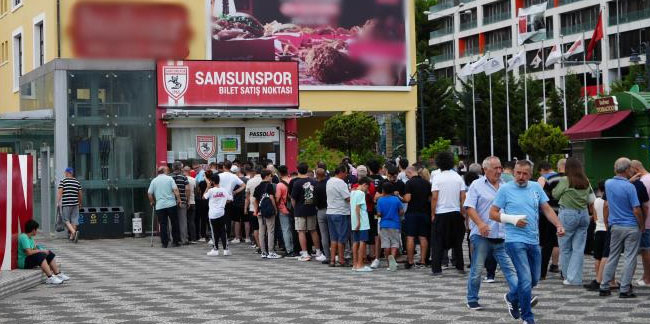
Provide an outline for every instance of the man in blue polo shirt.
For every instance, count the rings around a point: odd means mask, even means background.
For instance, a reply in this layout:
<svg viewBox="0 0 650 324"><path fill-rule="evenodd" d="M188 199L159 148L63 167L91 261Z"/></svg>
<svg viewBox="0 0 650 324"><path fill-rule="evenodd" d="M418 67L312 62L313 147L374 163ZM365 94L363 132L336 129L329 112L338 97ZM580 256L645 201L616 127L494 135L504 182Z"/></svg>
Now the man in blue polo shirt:
<svg viewBox="0 0 650 324"><path fill-rule="evenodd" d="M501 186L493 202L490 212L490 219L505 224L505 244L506 252L510 257L517 273L518 281L517 285L518 301L509 299L506 294L505 301L511 316L516 317L516 311L513 312L514 306L519 303L521 317L524 323L530 324L535 322L531 307L532 288L536 286L540 277L541 265L541 253L539 243L539 233L538 229L539 213L540 208L549 222L555 226L559 237L564 236L564 229L557 216L548 203L548 198L540 185L534 181L529 181L532 175L533 166L532 162L525 160L518 160L515 166L514 172L515 180Z"/></svg>
<svg viewBox="0 0 650 324"><path fill-rule="evenodd" d="M632 293L630 284L635 270L640 239L644 224L643 216L635 187L628 180L633 174L630 160L624 157L617 159L614 165L615 177L606 181L605 188L609 210L609 215L606 219L610 234L610 252L601 282L599 296L611 296L609 284L613 277L621 254L625 246L625 260L619 293L619 298L633 298L637 296Z"/></svg>

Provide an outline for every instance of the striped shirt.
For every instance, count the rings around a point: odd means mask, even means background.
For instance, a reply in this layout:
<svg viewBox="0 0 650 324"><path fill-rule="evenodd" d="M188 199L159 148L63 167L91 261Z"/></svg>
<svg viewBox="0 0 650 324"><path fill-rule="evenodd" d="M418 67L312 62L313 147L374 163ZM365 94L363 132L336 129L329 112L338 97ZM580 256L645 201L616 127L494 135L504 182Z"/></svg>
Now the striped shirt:
<svg viewBox="0 0 650 324"><path fill-rule="evenodd" d="M81 185L77 179L71 177L69 178L67 177L60 181L58 188L63 190L62 199L62 206L75 206L79 205L79 199L78 194L82 189Z"/></svg>
<svg viewBox="0 0 650 324"><path fill-rule="evenodd" d="M179 193L181 200L183 204L187 205L187 198L185 190L186 186L190 183L185 175L173 173L172 177L174 180L179 191Z"/></svg>

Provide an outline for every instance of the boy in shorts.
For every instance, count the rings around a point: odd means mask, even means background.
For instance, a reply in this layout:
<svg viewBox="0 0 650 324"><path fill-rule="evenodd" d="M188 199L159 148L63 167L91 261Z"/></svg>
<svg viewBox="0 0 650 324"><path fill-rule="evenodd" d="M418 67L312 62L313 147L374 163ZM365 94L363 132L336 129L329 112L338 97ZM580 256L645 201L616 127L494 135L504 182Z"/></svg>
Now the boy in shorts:
<svg viewBox="0 0 650 324"><path fill-rule="evenodd" d="M376 211L381 220L379 225L380 229L381 246L387 256L389 266L388 271L397 271L397 264L396 259L398 251L401 245L401 223L400 216L404 215L403 205L399 198L395 196L390 182L386 182L382 184L383 196L377 202Z"/></svg>
<svg viewBox="0 0 650 324"><path fill-rule="evenodd" d="M359 179L355 190L352 191L350 195L351 221L352 236L353 244L352 248L353 258L353 271L362 272L369 272L374 271L370 267L365 265L366 253L366 243L369 239L369 231L370 227L366 199L366 195L372 179L365 177L360 179Z"/></svg>

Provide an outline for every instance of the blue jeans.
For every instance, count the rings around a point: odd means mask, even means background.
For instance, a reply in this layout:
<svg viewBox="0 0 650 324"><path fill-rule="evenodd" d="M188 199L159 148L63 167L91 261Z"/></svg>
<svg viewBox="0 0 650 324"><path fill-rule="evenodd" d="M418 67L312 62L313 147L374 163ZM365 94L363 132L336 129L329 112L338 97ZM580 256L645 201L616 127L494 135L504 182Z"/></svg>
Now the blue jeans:
<svg viewBox="0 0 650 324"><path fill-rule="evenodd" d="M572 285L582 285L584 252L587 234L587 230L589 226L589 217L587 209L581 210L561 207L559 211L559 218L565 230L565 235L558 238L560 253L560 263L563 276Z"/></svg>
<svg viewBox="0 0 650 324"><path fill-rule="evenodd" d="M517 301L517 276L513 265L506 252L504 243L499 243L493 242L480 235L472 235L470 239L473 249L470 272L467 285L467 302L478 302L479 298L479 291L482 279L481 276L487 256L491 253L497 261L500 266L509 287L508 300L513 301Z"/></svg>
<svg viewBox="0 0 650 324"><path fill-rule="evenodd" d="M294 252L293 250L294 246L293 241L293 228L292 230L290 215L281 213L279 213L279 218L282 232L282 236L287 255Z"/></svg>
<svg viewBox="0 0 650 324"><path fill-rule="evenodd" d="M541 265L541 253L539 245L535 244L529 244L517 242L506 242L505 245L506 250L516 270L518 280L517 291L519 299L519 305L521 313L521 319L527 321L534 321L534 316L532 312L531 305L532 288L537 285L540 277Z"/></svg>

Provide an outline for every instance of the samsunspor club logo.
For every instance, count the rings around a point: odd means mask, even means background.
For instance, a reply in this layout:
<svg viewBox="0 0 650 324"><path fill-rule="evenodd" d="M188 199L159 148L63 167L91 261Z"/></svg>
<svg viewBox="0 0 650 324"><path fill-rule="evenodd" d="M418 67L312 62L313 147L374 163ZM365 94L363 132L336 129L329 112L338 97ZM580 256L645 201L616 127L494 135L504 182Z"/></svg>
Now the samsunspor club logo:
<svg viewBox="0 0 650 324"><path fill-rule="evenodd" d="M167 94L174 100L179 101L183 96L187 90L188 86L189 70L187 66L163 66L163 78L164 84L163 86Z"/></svg>

